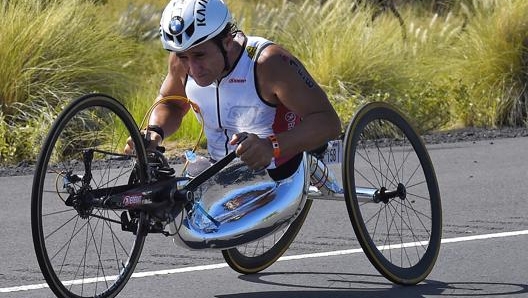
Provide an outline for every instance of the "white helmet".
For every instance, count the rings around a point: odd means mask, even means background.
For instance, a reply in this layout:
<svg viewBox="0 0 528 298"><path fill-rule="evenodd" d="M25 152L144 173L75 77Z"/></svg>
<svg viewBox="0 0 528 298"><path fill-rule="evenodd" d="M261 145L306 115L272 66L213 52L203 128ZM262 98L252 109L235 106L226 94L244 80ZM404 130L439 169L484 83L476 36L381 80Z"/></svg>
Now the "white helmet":
<svg viewBox="0 0 528 298"><path fill-rule="evenodd" d="M182 52L213 38L221 32L231 20L231 15L225 3L221 0L171 0L163 12L160 24L160 29L161 39L164 49L175 52Z"/></svg>

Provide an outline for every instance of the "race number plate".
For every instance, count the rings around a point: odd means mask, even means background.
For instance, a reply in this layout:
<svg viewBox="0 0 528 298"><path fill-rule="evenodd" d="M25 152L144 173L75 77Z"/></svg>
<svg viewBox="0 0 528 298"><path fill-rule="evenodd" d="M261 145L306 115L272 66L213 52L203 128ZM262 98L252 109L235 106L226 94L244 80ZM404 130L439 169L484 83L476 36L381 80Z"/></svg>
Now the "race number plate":
<svg viewBox="0 0 528 298"><path fill-rule="evenodd" d="M343 144L342 140L333 140L328 143L328 147L326 151L325 152L323 160L325 164L332 164L341 163L343 158Z"/></svg>

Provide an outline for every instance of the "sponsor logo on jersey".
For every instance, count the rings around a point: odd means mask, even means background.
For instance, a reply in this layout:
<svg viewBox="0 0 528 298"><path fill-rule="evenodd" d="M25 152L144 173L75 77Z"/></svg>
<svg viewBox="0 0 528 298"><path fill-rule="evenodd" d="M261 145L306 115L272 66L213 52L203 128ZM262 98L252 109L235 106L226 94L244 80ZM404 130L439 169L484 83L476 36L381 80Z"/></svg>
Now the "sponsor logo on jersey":
<svg viewBox="0 0 528 298"><path fill-rule="evenodd" d="M292 112L287 112L285 115L285 119L287 123L287 129L289 130L293 129L296 123L296 114Z"/></svg>
<svg viewBox="0 0 528 298"><path fill-rule="evenodd" d="M253 59L254 55L255 55L257 48L253 46L248 46L247 45L246 50L248 54L249 58Z"/></svg>
<svg viewBox="0 0 528 298"><path fill-rule="evenodd" d="M228 83L245 83L246 81L246 79L244 78L230 78L228 81Z"/></svg>

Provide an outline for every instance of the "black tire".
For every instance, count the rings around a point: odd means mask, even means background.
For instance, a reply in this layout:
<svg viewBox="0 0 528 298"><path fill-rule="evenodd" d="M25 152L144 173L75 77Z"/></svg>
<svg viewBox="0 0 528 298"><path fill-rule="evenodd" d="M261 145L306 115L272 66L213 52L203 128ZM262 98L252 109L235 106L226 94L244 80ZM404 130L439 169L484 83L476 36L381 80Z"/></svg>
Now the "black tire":
<svg viewBox="0 0 528 298"><path fill-rule="evenodd" d="M43 144L37 163L33 182L31 202L31 222L34 247L40 268L49 286L57 297L114 297L122 290L132 274L140 256L146 236L145 214L141 213L121 212L92 208L86 204L77 204L77 208L64 203L70 194L66 191L66 187L77 192L81 184L80 178L85 173L81 150L88 149L96 149L91 167L93 176L89 183L92 189L121 185L131 183L144 184L147 179L147 163L146 154L139 130L133 119L126 109L113 98L100 94L91 94L72 101L56 120ZM136 147L136 157L126 158L122 153L126 140L130 135ZM125 215L135 228L133 232L122 230L121 222Z"/></svg>
<svg viewBox="0 0 528 298"><path fill-rule="evenodd" d="M222 250L222 254L227 264L234 270L243 274L253 274L262 271L270 266L285 253L288 248L295 238L302 226L311 207L312 200L308 199L300 213L294 221L287 227L271 235L257 241L241 246L225 250Z"/></svg>
<svg viewBox="0 0 528 298"><path fill-rule="evenodd" d="M433 166L424 143L406 118L391 105L381 102L376 102L365 105L359 109L346 131L345 138L345 152L342 173L347 207L354 230L362 248L370 261L381 274L394 283L405 285L417 284L426 278L435 264L440 248L442 228L442 213L439 189ZM372 200L368 203L358 200L356 187L366 187L378 190L377 200ZM387 195L394 191L392 196Z"/></svg>

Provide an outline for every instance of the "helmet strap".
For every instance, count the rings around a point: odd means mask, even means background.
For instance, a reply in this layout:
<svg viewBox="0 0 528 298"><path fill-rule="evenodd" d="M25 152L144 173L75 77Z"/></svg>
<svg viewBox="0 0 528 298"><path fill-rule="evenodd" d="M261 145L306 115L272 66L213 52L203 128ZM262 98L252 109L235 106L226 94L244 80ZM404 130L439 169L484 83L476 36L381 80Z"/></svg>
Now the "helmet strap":
<svg viewBox="0 0 528 298"><path fill-rule="evenodd" d="M228 71L230 68L229 61L227 56L227 52L224 47L222 41L222 39L218 38L213 38L214 41L220 50L224 60L224 71Z"/></svg>

